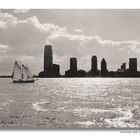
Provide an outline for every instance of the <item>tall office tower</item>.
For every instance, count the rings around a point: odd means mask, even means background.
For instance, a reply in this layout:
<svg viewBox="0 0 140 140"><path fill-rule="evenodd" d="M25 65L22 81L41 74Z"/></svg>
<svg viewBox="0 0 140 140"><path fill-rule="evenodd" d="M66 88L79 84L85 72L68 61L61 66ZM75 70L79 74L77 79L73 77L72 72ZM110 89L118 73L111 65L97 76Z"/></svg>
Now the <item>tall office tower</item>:
<svg viewBox="0 0 140 140"><path fill-rule="evenodd" d="M39 77L45 77L43 78L50 77L60 77L60 66L56 64L53 64L53 57L52 46L50 45L45 45L44 54L44 71L42 71L39 73Z"/></svg>
<svg viewBox="0 0 140 140"><path fill-rule="evenodd" d="M97 57L96 56L92 56L91 61L91 71L95 72L96 74L97 70Z"/></svg>
<svg viewBox="0 0 140 140"><path fill-rule="evenodd" d="M70 58L70 71L75 72L77 72L77 59L75 58Z"/></svg>
<svg viewBox="0 0 140 140"><path fill-rule="evenodd" d="M106 74L108 72L107 68L107 64L105 59L103 58L101 62L101 74Z"/></svg>
<svg viewBox="0 0 140 140"><path fill-rule="evenodd" d="M53 55L52 52L53 54L52 50L52 46L50 45L45 45L44 54L44 71L51 70L53 66Z"/></svg>
<svg viewBox="0 0 140 140"><path fill-rule="evenodd" d="M129 72L132 73L138 72L137 71L137 58L129 58Z"/></svg>

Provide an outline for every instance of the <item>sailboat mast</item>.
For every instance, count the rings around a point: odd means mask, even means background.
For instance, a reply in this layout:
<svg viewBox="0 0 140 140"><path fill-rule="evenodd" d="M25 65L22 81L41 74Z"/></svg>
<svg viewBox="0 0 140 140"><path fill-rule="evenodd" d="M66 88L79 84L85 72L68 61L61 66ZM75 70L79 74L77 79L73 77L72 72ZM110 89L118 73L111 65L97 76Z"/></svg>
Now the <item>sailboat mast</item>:
<svg viewBox="0 0 140 140"><path fill-rule="evenodd" d="M23 65L20 60L20 65L21 75L21 79L23 79Z"/></svg>

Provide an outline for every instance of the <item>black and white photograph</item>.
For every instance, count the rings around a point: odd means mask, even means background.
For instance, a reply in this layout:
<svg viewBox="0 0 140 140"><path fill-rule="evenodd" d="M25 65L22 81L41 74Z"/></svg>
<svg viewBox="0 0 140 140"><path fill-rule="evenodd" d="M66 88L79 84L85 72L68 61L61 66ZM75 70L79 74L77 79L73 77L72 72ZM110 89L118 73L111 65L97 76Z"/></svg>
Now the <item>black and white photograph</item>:
<svg viewBox="0 0 140 140"><path fill-rule="evenodd" d="M0 129L51 129L99 129L111 130L122 129L135 129L140 128L140 9L0 9Z"/></svg>

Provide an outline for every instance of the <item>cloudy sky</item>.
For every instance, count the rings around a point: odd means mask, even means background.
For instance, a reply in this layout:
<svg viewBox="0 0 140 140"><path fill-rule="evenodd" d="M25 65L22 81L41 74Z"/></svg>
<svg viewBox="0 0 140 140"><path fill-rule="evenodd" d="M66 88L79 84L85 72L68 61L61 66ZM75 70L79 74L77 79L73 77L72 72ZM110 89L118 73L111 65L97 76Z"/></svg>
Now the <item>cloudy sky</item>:
<svg viewBox="0 0 140 140"><path fill-rule="evenodd" d="M127 62L127 68L128 66L128 59L131 57L138 57L138 70L140 70L140 10L31 10L25 9L5 10L1 9L0 12L0 74L11 74L15 60L20 60L28 64L33 73L37 74L43 70L43 53L45 44L52 44L53 48L54 59L54 63L60 64L61 70L62 75L69 67L69 57L77 57L78 61L78 68L81 69L89 70L91 66L91 56L95 54L98 58L98 67L100 70L100 62L102 58L105 58L107 62L109 70L115 70L120 67L123 62Z"/></svg>

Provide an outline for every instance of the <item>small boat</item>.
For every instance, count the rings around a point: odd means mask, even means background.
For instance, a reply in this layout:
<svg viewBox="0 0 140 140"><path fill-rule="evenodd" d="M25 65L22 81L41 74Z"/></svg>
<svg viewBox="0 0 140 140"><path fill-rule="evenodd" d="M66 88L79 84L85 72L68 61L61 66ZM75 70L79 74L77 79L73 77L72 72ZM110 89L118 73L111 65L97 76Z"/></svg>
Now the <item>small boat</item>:
<svg viewBox="0 0 140 140"><path fill-rule="evenodd" d="M30 71L30 70L26 64L26 66L23 64L19 64L16 60L15 62L12 75L13 83L33 83L35 81Z"/></svg>

